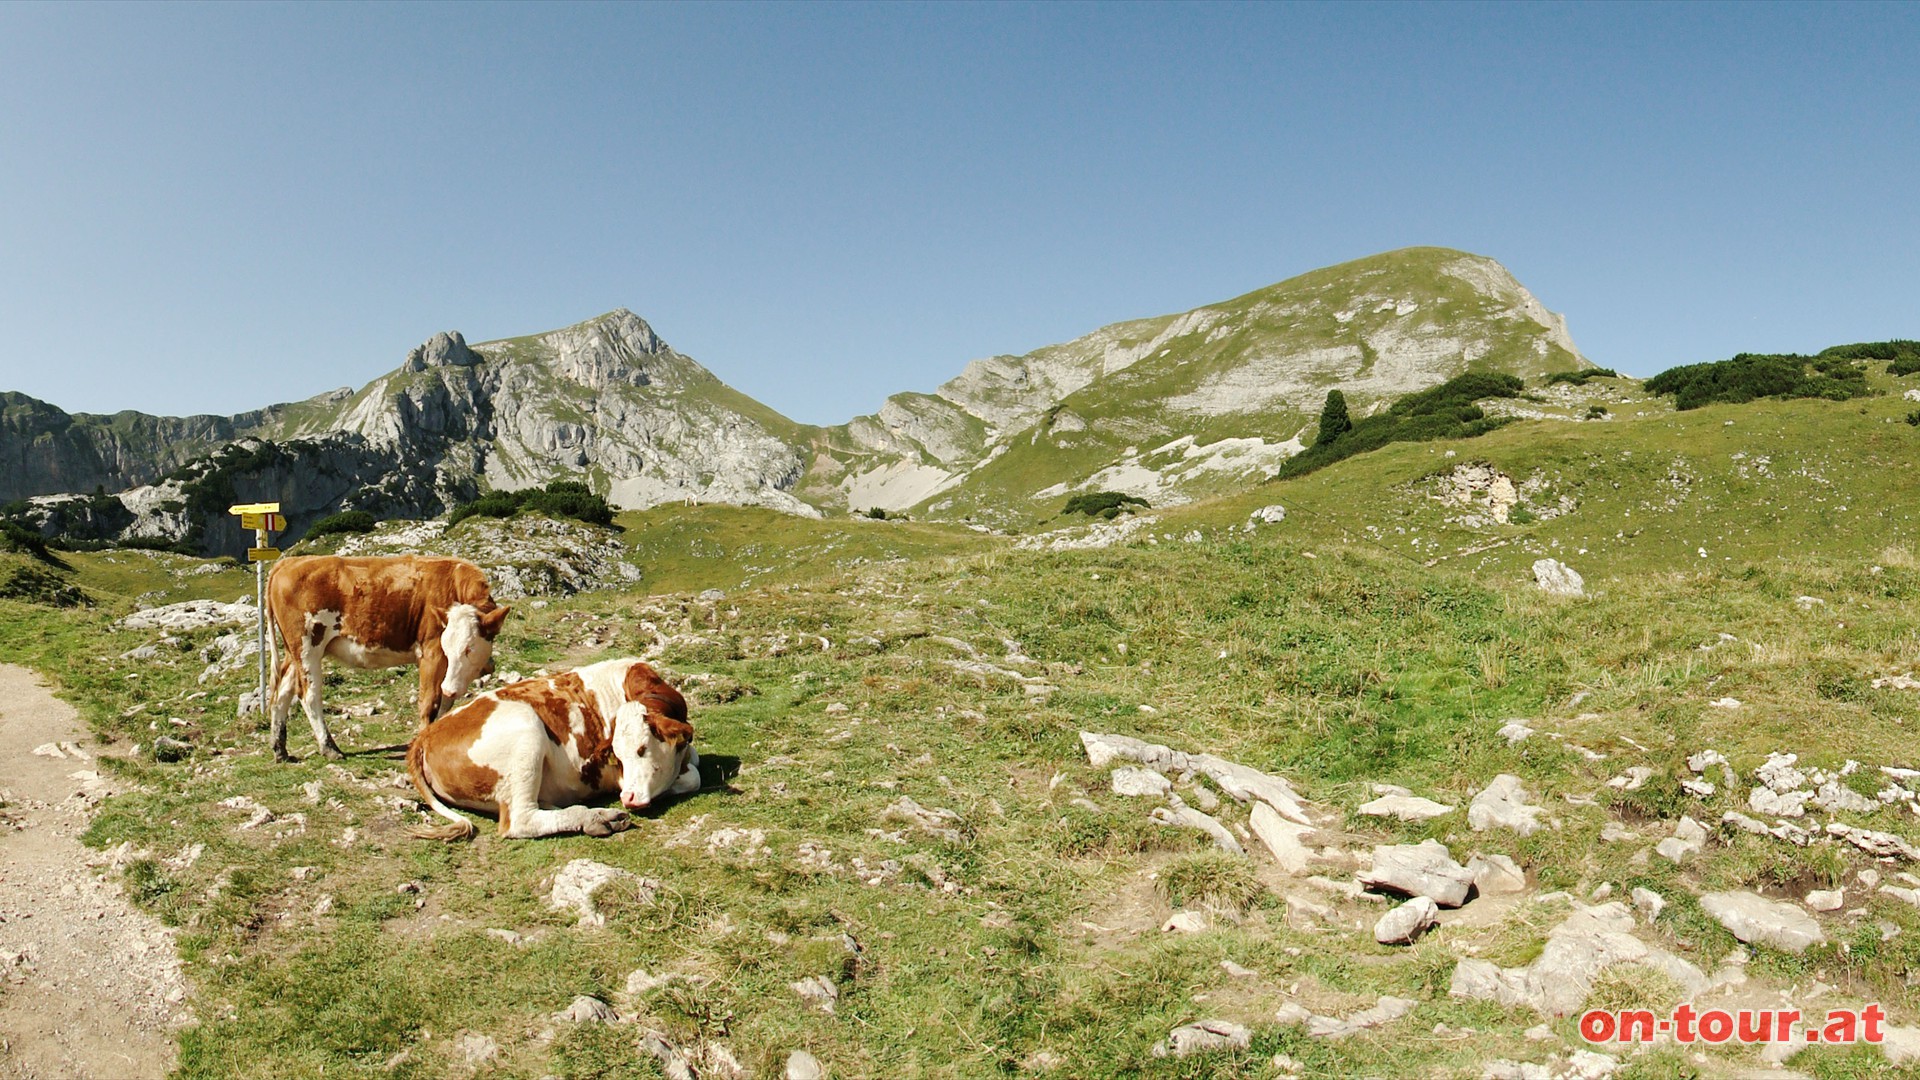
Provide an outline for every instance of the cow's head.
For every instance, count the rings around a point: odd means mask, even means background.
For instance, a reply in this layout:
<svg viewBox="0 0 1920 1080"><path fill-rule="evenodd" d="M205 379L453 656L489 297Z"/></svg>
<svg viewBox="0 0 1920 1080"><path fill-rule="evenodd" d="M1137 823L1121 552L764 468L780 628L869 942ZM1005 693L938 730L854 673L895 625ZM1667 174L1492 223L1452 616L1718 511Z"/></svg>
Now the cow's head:
<svg viewBox="0 0 1920 1080"><path fill-rule="evenodd" d="M471 604L456 604L448 610L445 628L440 636L442 650L447 659L447 668L440 687L443 695L448 702L462 694L471 682L491 667L493 643L510 609L504 606L494 607L483 613Z"/></svg>
<svg viewBox="0 0 1920 1080"><path fill-rule="evenodd" d="M621 770L621 803L628 809L643 809L674 785L676 780L698 762L693 747L693 730L690 724L649 710L642 702L628 701L621 706L615 716L612 749Z"/></svg>

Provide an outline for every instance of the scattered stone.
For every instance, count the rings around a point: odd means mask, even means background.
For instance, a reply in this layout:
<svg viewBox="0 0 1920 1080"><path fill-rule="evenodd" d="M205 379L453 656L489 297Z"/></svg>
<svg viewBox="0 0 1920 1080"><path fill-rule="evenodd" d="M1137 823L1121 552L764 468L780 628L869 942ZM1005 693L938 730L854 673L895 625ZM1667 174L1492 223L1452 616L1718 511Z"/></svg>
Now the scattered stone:
<svg viewBox="0 0 1920 1080"><path fill-rule="evenodd" d="M689 1059L661 1033L649 1030L642 1033L640 1040L641 1049L658 1061L667 1080L696 1080L696 1074Z"/></svg>
<svg viewBox="0 0 1920 1080"><path fill-rule="evenodd" d="M1627 769L1625 774L1614 777L1608 781L1608 786L1622 791L1632 791L1640 789L1654 774L1655 770L1646 766L1634 766Z"/></svg>
<svg viewBox="0 0 1920 1080"><path fill-rule="evenodd" d="M1172 789L1172 782L1166 777L1149 769L1134 767L1122 767L1112 771L1110 781L1112 792L1117 795L1131 796L1165 797Z"/></svg>
<svg viewBox="0 0 1920 1080"><path fill-rule="evenodd" d="M912 825L938 838L950 843L959 843L962 838L959 831L951 826L960 822L960 815L950 809L923 807L910 797L903 795L883 811L881 817L883 821L898 821Z"/></svg>
<svg viewBox="0 0 1920 1080"><path fill-rule="evenodd" d="M258 612L253 604L239 601L228 605L209 600L194 600L137 611L120 620L118 625L124 629L190 630L222 625L249 625L255 623Z"/></svg>
<svg viewBox="0 0 1920 1080"><path fill-rule="evenodd" d="M1510 829L1521 836L1527 836L1538 830L1542 824L1538 819L1544 809L1525 802L1527 795L1520 778L1511 774L1499 774L1488 787L1474 797L1468 808L1468 823L1474 831L1483 831L1497 827Z"/></svg>
<svg viewBox="0 0 1920 1080"><path fill-rule="evenodd" d="M1313 1015L1306 1019L1307 1032L1310 1037L1338 1039L1372 1028L1378 1027L1399 1019L1411 1012L1417 1003L1413 1000L1384 995L1377 999L1375 1006L1343 1019Z"/></svg>
<svg viewBox="0 0 1920 1080"><path fill-rule="evenodd" d="M498 1045L493 1039L483 1034L468 1032L457 1037L454 1044L457 1052L471 1065L478 1066L491 1061L498 1057L500 1052Z"/></svg>
<svg viewBox="0 0 1920 1080"><path fill-rule="evenodd" d="M1883 1054L1891 1065L1900 1066L1920 1062L1920 1027L1892 1027L1884 1030L1881 1046ZM1915 391L1908 391L1911 396Z"/></svg>
<svg viewBox="0 0 1920 1080"><path fill-rule="evenodd" d="M1164 922L1161 927L1162 932L1198 933L1208 930L1212 926L1208 917L1203 911L1184 910L1175 913Z"/></svg>
<svg viewBox="0 0 1920 1080"><path fill-rule="evenodd" d="M1442 804L1426 798L1406 795L1390 794L1361 805L1356 812L1369 816L1392 817L1402 821L1420 821L1444 815L1453 811L1455 807Z"/></svg>
<svg viewBox="0 0 1920 1080"><path fill-rule="evenodd" d="M1450 996L1495 1001L1508 1006L1525 1004L1547 1015L1566 1015L1578 1009L1603 971L1617 964L1640 964L1670 976L1691 994L1705 988L1707 980L1697 967L1663 950L1646 944L1632 934L1634 919L1625 905L1615 901L1592 907L1576 906L1575 912L1551 931L1540 956L1525 968L1502 969L1488 961L1468 956L1457 963L1449 991Z"/></svg>
<svg viewBox="0 0 1920 1080"><path fill-rule="evenodd" d="M194 748L191 742L169 736L163 735L156 738L152 744L152 751L155 761L163 763L172 763L190 758Z"/></svg>
<svg viewBox="0 0 1920 1080"><path fill-rule="evenodd" d="M1196 773L1211 778L1226 794L1243 803L1259 798L1285 817L1302 825L1314 825L1299 797L1285 780L1210 754L1190 754L1125 736L1081 731L1080 737L1093 767L1100 768L1118 758L1136 761L1162 774Z"/></svg>
<svg viewBox="0 0 1920 1080"><path fill-rule="evenodd" d="M1465 865L1480 896L1524 893L1526 886L1525 872L1508 856L1498 854L1490 855L1474 854Z"/></svg>
<svg viewBox="0 0 1920 1080"><path fill-rule="evenodd" d="M1173 1029L1166 1041L1158 1044L1152 1049L1155 1057L1171 1056L1182 1058L1202 1053L1244 1050L1250 1046L1251 1034L1249 1029L1234 1022L1223 1020L1202 1020Z"/></svg>
<svg viewBox="0 0 1920 1080"><path fill-rule="evenodd" d="M1815 890L1808 893L1805 898L1805 902L1810 909L1823 912L1838 910L1844 906L1844 890L1823 891Z"/></svg>
<svg viewBox="0 0 1920 1080"><path fill-rule="evenodd" d="M1248 526L1259 524L1275 524L1283 522L1286 516L1286 510L1282 505L1274 504L1253 511L1249 516Z"/></svg>
<svg viewBox="0 0 1920 1080"><path fill-rule="evenodd" d="M1689 816L1684 816L1676 827L1674 836L1659 842L1655 849L1657 853L1676 863L1680 863L1703 848L1707 837L1705 828Z"/></svg>
<svg viewBox="0 0 1920 1080"><path fill-rule="evenodd" d="M1253 970L1245 967L1230 960L1222 960L1220 966L1228 974L1236 978L1254 977L1257 973Z"/></svg>
<svg viewBox="0 0 1920 1080"><path fill-rule="evenodd" d="M1732 710L1740 708L1743 704L1737 699L1729 696L1712 700L1707 703L1709 707Z"/></svg>
<svg viewBox="0 0 1920 1080"><path fill-rule="evenodd" d="M1770 753L1767 762L1756 770L1756 776L1767 788L1779 793L1794 792L1805 786L1808 781L1806 774L1794 766L1798 758L1797 754L1780 754Z"/></svg>
<svg viewBox="0 0 1920 1080"><path fill-rule="evenodd" d="M1536 560L1531 567L1537 587L1550 595L1574 597L1584 596L1584 582L1582 576L1571 568L1553 558Z"/></svg>
<svg viewBox="0 0 1920 1080"><path fill-rule="evenodd" d="M1920 860L1920 851L1907 841L1896 835L1849 826L1839 822L1830 822L1825 829L1826 833L1840 838L1877 857L1901 857L1911 860Z"/></svg>
<svg viewBox="0 0 1920 1080"><path fill-rule="evenodd" d="M785 1080L824 1080L826 1075L824 1067L817 1057L808 1051L801 1049L790 1054L785 1065ZM1039 1066L1043 1071L1047 1066Z"/></svg>
<svg viewBox="0 0 1920 1080"><path fill-rule="evenodd" d="M1872 680L1871 685L1873 689L1920 690L1920 679L1916 679L1908 675L1903 674Z"/></svg>
<svg viewBox="0 0 1920 1080"><path fill-rule="evenodd" d="M1826 939L1818 922L1793 905L1769 900L1751 892L1715 892L1700 897L1700 907L1743 942L1766 944L1784 951L1799 953L1812 945L1824 943Z"/></svg>
<svg viewBox="0 0 1920 1080"><path fill-rule="evenodd" d="M791 989L804 999L814 1003L827 1013L834 1013L839 995L838 987L830 979L823 975L815 975L789 984Z"/></svg>
<svg viewBox="0 0 1920 1080"><path fill-rule="evenodd" d="M1523 741L1535 733L1534 729L1523 724L1518 721L1509 721L1496 732L1497 736L1506 739L1510 746Z"/></svg>
<svg viewBox="0 0 1920 1080"><path fill-rule="evenodd" d="M606 921L595 905L594 896L609 883L631 881L638 886L643 902L651 902L660 885L657 881L640 877L628 871L585 859L573 859L555 875L548 899L548 906L554 910L572 910L578 912L578 926L605 927Z"/></svg>
<svg viewBox="0 0 1920 1080"><path fill-rule="evenodd" d="M1208 815L1185 805L1178 797L1169 795L1172 807L1155 807L1150 814L1151 820L1163 825L1198 829L1208 834L1218 847L1233 854L1240 855L1246 853L1238 841L1219 821Z"/></svg>
<svg viewBox="0 0 1920 1080"><path fill-rule="evenodd" d="M1702 774L1711 766L1716 764L1721 765L1727 784L1731 786L1737 782L1737 778L1727 758L1718 751L1709 749L1689 756L1686 763L1691 771Z"/></svg>
<svg viewBox="0 0 1920 1080"><path fill-rule="evenodd" d="M1630 895L1634 905L1645 917L1649 923L1654 922L1667 905L1667 901L1658 893L1644 887L1635 887Z"/></svg>
<svg viewBox="0 0 1920 1080"><path fill-rule="evenodd" d="M1880 808L1878 802L1860 794L1837 779L1829 779L1818 787L1812 798L1815 805L1829 812L1845 812L1868 813Z"/></svg>
<svg viewBox="0 0 1920 1080"><path fill-rule="evenodd" d="M1417 845L1384 845L1374 847L1372 867L1356 876L1363 886L1384 888L1410 896L1425 896L1443 907L1457 908L1466 902L1474 880L1471 871L1453 860L1447 847L1436 840L1428 839Z"/></svg>
<svg viewBox="0 0 1920 1080"><path fill-rule="evenodd" d="M552 1019L557 1022L598 1023L613 1023L618 1021L618 1015L612 1007L600 999L587 995L580 995L575 997L567 1009L555 1014Z"/></svg>
<svg viewBox="0 0 1920 1080"><path fill-rule="evenodd" d="M1302 838L1313 829L1286 820L1264 802L1256 802L1249 817L1252 830L1273 855L1277 863L1289 873L1300 873L1306 869L1310 853Z"/></svg>
<svg viewBox="0 0 1920 1080"><path fill-rule="evenodd" d="M1803 612L1810 611L1816 606L1826 606L1823 599L1807 595L1802 595L1795 598L1795 605Z"/></svg>
<svg viewBox="0 0 1920 1080"><path fill-rule="evenodd" d="M1748 807L1758 813L1781 818L1801 817L1805 815L1804 803L1812 794L1805 791L1777 792L1769 787L1762 786L1750 790Z"/></svg>
<svg viewBox="0 0 1920 1080"><path fill-rule="evenodd" d="M1409 944L1428 928L1438 922L1438 906L1433 900L1425 896L1417 896L1387 912L1377 921L1374 930L1375 941L1384 945Z"/></svg>
<svg viewBox="0 0 1920 1080"><path fill-rule="evenodd" d="M1701 798L1711 797L1716 791L1715 785L1711 782L1696 778L1686 778L1679 782L1683 789Z"/></svg>
<svg viewBox="0 0 1920 1080"><path fill-rule="evenodd" d="M1599 838L1604 842L1621 842L1634 840L1638 838L1638 834L1616 821L1608 821L1603 826Z"/></svg>

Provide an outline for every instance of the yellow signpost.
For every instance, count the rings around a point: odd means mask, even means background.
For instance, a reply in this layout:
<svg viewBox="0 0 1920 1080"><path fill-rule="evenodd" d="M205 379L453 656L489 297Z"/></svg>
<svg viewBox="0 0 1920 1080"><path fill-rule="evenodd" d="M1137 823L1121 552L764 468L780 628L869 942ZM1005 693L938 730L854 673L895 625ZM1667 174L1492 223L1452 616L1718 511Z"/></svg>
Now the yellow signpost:
<svg viewBox="0 0 1920 1080"><path fill-rule="evenodd" d="M267 563L279 557L279 549L271 545L271 533L284 530L286 524L278 502L230 505L229 513L240 518L241 528L255 531L255 545L248 550L248 561L253 563L256 571L257 653L259 708L262 715L268 715L268 652L264 594Z"/></svg>

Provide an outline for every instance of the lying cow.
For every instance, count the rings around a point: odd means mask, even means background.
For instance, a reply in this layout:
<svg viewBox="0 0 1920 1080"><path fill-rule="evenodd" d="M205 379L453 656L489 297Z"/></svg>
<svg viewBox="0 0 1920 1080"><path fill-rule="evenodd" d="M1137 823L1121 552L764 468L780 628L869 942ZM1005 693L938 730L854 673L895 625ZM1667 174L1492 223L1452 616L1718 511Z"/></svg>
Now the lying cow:
<svg viewBox="0 0 1920 1080"><path fill-rule="evenodd" d="M510 608L493 603L486 579L478 567L461 559L411 556L379 557L296 556L278 560L267 584L267 614L287 652L284 663L278 663L271 705L271 742L276 759L286 761L287 718L293 696L299 695L322 754L342 757L328 730L322 706L322 658L327 656L355 668L378 668L419 665L418 713L422 727L443 714L476 677L490 668L493 643Z"/></svg>
<svg viewBox="0 0 1920 1080"><path fill-rule="evenodd" d="M644 808L664 793L683 794L699 789L698 758L684 698L646 663L628 658L600 662L565 673L517 682L480 695L416 735L406 756L412 781L429 807L454 824L410 830L415 837L447 840L471 838L476 827L448 805L497 816L502 837L527 838L576 832L602 837L631 825L627 810ZM622 808L579 805L618 792Z"/></svg>

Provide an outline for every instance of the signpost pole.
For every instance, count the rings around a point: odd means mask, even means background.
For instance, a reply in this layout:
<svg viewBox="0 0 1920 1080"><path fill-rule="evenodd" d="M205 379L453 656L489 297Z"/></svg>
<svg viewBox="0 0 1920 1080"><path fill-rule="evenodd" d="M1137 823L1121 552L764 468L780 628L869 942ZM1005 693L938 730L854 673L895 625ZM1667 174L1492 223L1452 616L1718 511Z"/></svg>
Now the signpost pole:
<svg viewBox="0 0 1920 1080"><path fill-rule="evenodd" d="M279 512L279 502L234 505L229 508L229 513L239 517L242 529L253 529L256 543L248 552L248 561L254 564L256 573L256 628L259 711L262 716L269 715L268 690L270 675L268 655L268 633L265 605L266 564L278 558L280 552L271 545L271 532L285 529L285 521Z"/></svg>
<svg viewBox="0 0 1920 1080"><path fill-rule="evenodd" d="M255 562L256 576L257 650L258 685L259 689L258 706L261 717L269 715L267 688L269 676L269 667L265 601L266 561ZM256 547L263 548L269 546L269 533L264 527L256 530Z"/></svg>

